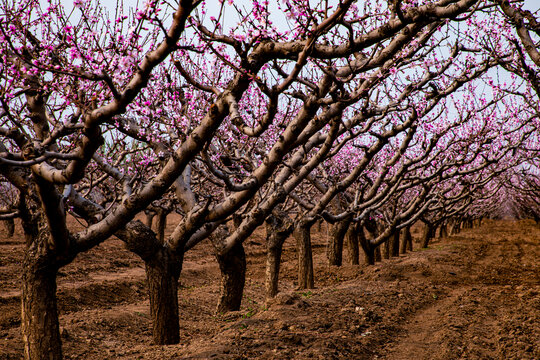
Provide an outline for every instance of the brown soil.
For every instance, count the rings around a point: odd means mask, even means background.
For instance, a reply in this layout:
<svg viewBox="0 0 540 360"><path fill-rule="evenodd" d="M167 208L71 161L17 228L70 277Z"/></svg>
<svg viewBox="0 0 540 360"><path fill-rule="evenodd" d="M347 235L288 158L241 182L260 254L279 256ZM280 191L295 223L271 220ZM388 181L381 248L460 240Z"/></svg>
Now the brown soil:
<svg viewBox="0 0 540 360"><path fill-rule="evenodd" d="M57 282L63 343L65 359L408 359L540 359L540 229L528 221L490 221L483 226L433 243L428 250L415 251L370 267L345 265L340 268L327 266L325 254L326 232L314 235L314 257L317 290L295 291L296 276L294 242L289 239L285 246L279 296L270 303L264 304L264 232L258 232L247 242L248 268L246 287L241 311L225 314L214 314L219 288L219 273L210 244L201 244L186 255L179 297L181 316L181 344L172 346L151 345L151 328L143 262L125 250L119 240L111 240L80 256L71 264L62 269ZM0 230L0 359L21 359L19 279L23 242L19 228L15 238L4 240ZM171 218L169 232L175 219Z"/></svg>

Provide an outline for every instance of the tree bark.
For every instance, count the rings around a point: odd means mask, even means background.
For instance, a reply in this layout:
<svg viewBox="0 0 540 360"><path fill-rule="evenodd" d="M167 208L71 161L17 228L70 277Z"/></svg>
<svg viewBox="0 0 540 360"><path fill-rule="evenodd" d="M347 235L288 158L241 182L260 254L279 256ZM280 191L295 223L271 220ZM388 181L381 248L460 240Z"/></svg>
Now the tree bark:
<svg viewBox="0 0 540 360"><path fill-rule="evenodd" d="M146 273L148 285L150 302L150 309L153 325L153 339L154 343L160 345L175 344L179 343L179 320L178 297L178 282L181 270L182 259L178 257L166 248L164 248L146 263Z"/></svg>
<svg viewBox="0 0 540 360"><path fill-rule="evenodd" d="M321 219L317 221L317 232L321 233L322 231L322 226L324 221L325 220Z"/></svg>
<svg viewBox="0 0 540 360"><path fill-rule="evenodd" d="M391 251L391 238L389 237L384 241L383 246L383 254L382 254L384 259L389 259L390 257Z"/></svg>
<svg viewBox="0 0 540 360"><path fill-rule="evenodd" d="M298 289L310 289L314 288L314 280L313 267L312 252L310 231L313 224L311 220L310 222L301 222L295 232L294 235L297 241L298 263Z"/></svg>
<svg viewBox="0 0 540 360"><path fill-rule="evenodd" d="M165 235L166 221L168 213L169 212L163 209L159 209L157 212L157 218L155 231L157 235L158 240L160 243L164 243Z"/></svg>
<svg viewBox="0 0 540 360"><path fill-rule="evenodd" d="M236 311L240 309L245 281L246 265L246 258L244 248L242 244L236 244L226 254L215 254L221 271L221 283L220 296L217 307L217 313L224 313L230 311Z"/></svg>
<svg viewBox="0 0 540 360"><path fill-rule="evenodd" d="M24 345L24 357L28 360L53 360L62 359L62 352L58 318L56 294L56 284L57 268L51 265L50 259L45 255L36 255L37 249L31 249L26 252L23 263L22 280L22 306L21 323Z"/></svg>
<svg viewBox="0 0 540 360"><path fill-rule="evenodd" d="M442 238L447 238L448 236L447 224L445 222L443 225L442 223L439 229L439 237Z"/></svg>
<svg viewBox="0 0 540 360"><path fill-rule="evenodd" d="M327 250L327 257L330 265L340 266L342 265L343 251L344 238L348 230L350 223L350 219L345 219L345 220L338 222L333 225L328 239Z"/></svg>
<svg viewBox="0 0 540 360"><path fill-rule="evenodd" d="M460 232L460 222L456 220L452 226L451 234L454 235L459 234Z"/></svg>
<svg viewBox="0 0 540 360"><path fill-rule="evenodd" d="M9 238L13 237L14 236L15 224L13 219L8 219L4 221L4 223L6 230L6 237Z"/></svg>
<svg viewBox="0 0 540 360"><path fill-rule="evenodd" d="M125 243L127 249L135 253L144 260L148 285L153 332L153 342L158 345L175 344L179 342L179 321L178 298L178 282L182 267L183 257L183 252L175 252L166 244L160 242L151 228L138 221L130 221L122 231L118 231L116 235Z"/></svg>
<svg viewBox="0 0 540 360"><path fill-rule="evenodd" d="M359 226L358 227L359 231L357 232L359 241L361 246L364 253L364 257L366 265L374 265L376 260L376 255L375 250L379 247L374 247L371 243L367 238L363 230L363 227Z"/></svg>
<svg viewBox="0 0 540 360"><path fill-rule="evenodd" d="M145 224L148 228L152 228L153 222L153 220L156 214L155 211L151 210L145 210Z"/></svg>
<svg viewBox="0 0 540 360"><path fill-rule="evenodd" d="M362 231L361 227L357 224L353 224L353 225L349 227L349 230L346 236L347 240L348 255L350 263L353 265L359 265L359 231Z"/></svg>
<svg viewBox="0 0 540 360"><path fill-rule="evenodd" d="M399 246L400 234L399 230L395 230L391 237L390 242L391 240L391 256L394 257L399 257Z"/></svg>
<svg viewBox="0 0 540 360"><path fill-rule="evenodd" d="M412 251L412 238L410 229L409 225L402 230L400 253L405 254L407 251L407 247L410 246L410 250Z"/></svg>
<svg viewBox="0 0 540 360"><path fill-rule="evenodd" d="M288 218L286 214L274 215L273 213L266 221L267 256L266 263L266 299L274 298L277 295L281 257L283 245L285 241L291 233L293 229L292 223Z"/></svg>
<svg viewBox="0 0 540 360"><path fill-rule="evenodd" d="M436 229L432 224L427 224L426 222L424 229L422 240L422 248L427 248L431 239L434 237Z"/></svg>

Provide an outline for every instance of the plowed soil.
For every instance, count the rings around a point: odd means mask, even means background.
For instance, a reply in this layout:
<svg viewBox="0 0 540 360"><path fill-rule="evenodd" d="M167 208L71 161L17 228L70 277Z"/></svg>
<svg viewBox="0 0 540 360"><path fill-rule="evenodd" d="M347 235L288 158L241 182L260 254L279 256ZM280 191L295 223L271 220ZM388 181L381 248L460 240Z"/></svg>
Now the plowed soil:
<svg viewBox="0 0 540 360"><path fill-rule="evenodd" d="M444 239L435 239L428 249L420 249L417 242L413 251L371 266L345 264L341 267L328 267L325 253L326 229L314 234L314 254L316 289L295 291L296 257L293 239L287 240L284 251L279 296L266 304L264 300L264 273L265 251L264 230L256 232L245 245L248 261L247 281L241 311L216 315L215 308L219 292L219 270L210 244L204 242L186 254L179 294L181 318L181 345L153 346L143 261L124 249L120 240L112 239L92 250L77 257L73 263L63 268L58 279L59 312L65 359L415 359L540 359L540 228L531 221L488 221L480 228L470 229ZM20 266L24 246L20 227L14 238L6 239L0 223L0 359L21 359L22 341L20 331ZM176 219L170 216L167 231L172 231ZM419 227L413 234L417 241L421 232Z"/></svg>

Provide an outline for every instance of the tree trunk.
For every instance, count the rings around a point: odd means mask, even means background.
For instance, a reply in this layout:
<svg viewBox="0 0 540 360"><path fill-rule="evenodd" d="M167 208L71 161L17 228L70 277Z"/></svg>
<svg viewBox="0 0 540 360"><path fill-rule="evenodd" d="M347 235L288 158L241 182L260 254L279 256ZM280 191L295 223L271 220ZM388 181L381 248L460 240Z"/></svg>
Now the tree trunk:
<svg viewBox="0 0 540 360"><path fill-rule="evenodd" d="M410 243L411 249L408 250L412 250L412 238L409 225L402 230L401 243L400 251L403 255L407 252L407 248Z"/></svg>
<svg viewBox="0 0 540 360"><path fill-rule="evenodd" d="M51 360L62 359L62 352L58 318L56 294L56 281L57 269L50 264L50 260L45 256L41 256L37 255L37 259L32 257L36 254L28 254L33 250L29 250L25 255L22 274L22 306L21 323L24 345L24 357L28 360Z"/></svg>
<svg viewBox="0 0 540 360"><path fill-rule="evenodd" d="M350 263L353 265L359 265L359 231L362 231L361 227L357 224L353 224L353 225L349 227L349 230L346 236L347 240L348 255Z"/></svg>
<svg viewBox="0 0 540 360"><path fill-rule="evenodd" d="M130 221L122 231L118 231L116 235L124 242L128 250L135 253L143 259L145 263L150 303L150 310L153 327L153 340L155 344L163 345L168 344L175 344L179 342L178 282L181 271L183 259L183 252L175 252L166 244L159 242L154 231L148 226L139 221Z"/></svg>
<svg viewBox="0 0 540 360"><path fill-rule="evenodd" d="M457 220L452 226L451 234L454 235L459 234L460 232L460 224Z"/></svg>
<svg viewBox="0 0 540 360"><path fill-rule="evenodd" d="M391 238L389 237L384 241L383 246L383 255L384 259L389 259L390 257L391 251Z"/></svg>
<svg viewBox="0 0 540 360"><path fill-rule="evenodd" d="M393 234L391 236L391 256L394 257L399 257L399 246L400 234L399 230L395 230Z"/></svg>
<svg viewBox="0 0 540 360"><path fill-rule="evenodd" d="M325 220L321 219L317 221L317 232L320 233L322 232L322 226L324 221Z"/></svg>
<svg viewBox="0 0 540 360"><path fill-rule="evenodd" d="M328 239L327 250L327 257L330 265L341 266L342 264L342 259L344 238L346 234L350 224L350 219L344 219L346 220L340 221L333 225Z"/></svg>
<svg viewBox="0 0 540 360"><path fill-rule="evenodd" d="M15 224L13 219L8 219L4 221L4 223L6 230L6 237L9 238L13 237L14 236Z"/></svg>
<svg viewBox="0 0 540 360"><path fill-rule="evenodd" d="M241 243L234 245L226 254L215 254L221 271L221 283L220 296L217 307L217 313L224 313L230 311L237 311L240 309L245 281L246 265L246 258L243 245Z"/></svg>
<svg viewBox="0 0 540 360"><path fill-rule="evenodd" d="M301 222L294 235L297 241L298 263L298 289L310 289L314 288L314 280L313 267L312 252L310 231L313 224L313 222Z"/></svg>
<svg viewBox="0 0 540 360"><path fill-rule="evenodd" d="M145 210L145 224L148 228L152 228L153 220L156 214L153 210Z"/></svg>
<svg viewBox="0 0 540 360"><path fill-rule="evenodd" d="M365 262L368 265L374 265L376 260L375 257L375 249L366 237L362 226L357 226L358 230L357 234L359 242L361 247L364 252L364 256Z"/></svg>
<svg viewBox="0 0 540 360"><path fill-rule="evenodd" d="M380 262L382 261L381 246L379 245L374 249L375 257L375 262Z"/></svg>
<svg viewBox="0 0 540 360"><path fill-rule="evenodd" d="M266 279L265 283L266 289L266 299L274 298L278 292L278 286L280 266L283 242L282 244L276 243L271 245L267 244L266 274Z"/></svg>
<svg viewBox="0 0 540 360"><path fill-rule="evenodd" d="M282 214L278 215L271 215L266 221L267 256L266 263L266 299L274 298L278 292L278 288L279 274L282 250L283 245L285 241L291 233L293 229L292 223L288 218L286 214Z"/></svg>
<svg viewBox="0 0 540 360"><path fill-rule="evenodd" d="M442 223L439 229L439 237L442 238L447 238L448 236L447 225L445 222L443 225Z"/></svg>
<svg viewBox="0 0 540 360"><path fill-rule="evenodd" d="M178 281L181 270L183 256L178 257L166 248L162 248L164 249L146 262L146 273L148 285L150 302L150 309L153 326L153 340L155 344L162 345L179 343L179 320L178 297Z"/></svg>
<svg viewBox="0 0 540 360"><path fill-rule="evenodd" d="M164 243L165 235L166 221L168 213L168 212L162 209L159 209L157 213L156 229L155 230L158 240L160 243Z"/></svg>
<svg viewBox="0 0 540 360"><path fill-rule="evenodd" d="M429 242L434 236L435 231L436 229L433 225L429 224L426 223L424 229L422 240L422 248L427 248L429 244Z"/></svg>

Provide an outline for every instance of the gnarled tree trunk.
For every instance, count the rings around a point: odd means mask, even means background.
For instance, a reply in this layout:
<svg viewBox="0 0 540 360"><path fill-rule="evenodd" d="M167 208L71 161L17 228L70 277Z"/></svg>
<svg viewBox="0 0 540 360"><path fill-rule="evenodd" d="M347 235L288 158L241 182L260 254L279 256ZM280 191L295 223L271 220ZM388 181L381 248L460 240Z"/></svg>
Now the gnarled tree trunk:
<svg viewBox="0 0 540 360"><path fill-rule="evenodd" d="M57 268L51 264L50 257L36 254L42 249L31 249L26 252L23 263L22 282L22 306L21 323L24 345L24 355L26 360L53 360L62 359L62 352L57 308L56 291L56 284Z"/></svg>
<svg viewBox="0 0 540 360"><path fill-rule="evenodd" d="M399 255L399 244L400 234L399 230L395 230L391 236L390 240L391 242L391 256L394 257L398 257Z"/></svg>
<svg viewBox="0 0 540 360"><path fill-rule="evenodd" d="M381 247L379 244L374 250L375 262L381 262L382 260Z"/></svg>
<svg viewBox="0 0 540 360"><path fill-rule="evenodd" d="M313 268L312 251L310 231L314 221L301 221L297 229L295 230L294 235L297 241L298 265L298 289L309 289L314 288L314 277Z"/></svg>
<svg viewBox="0 0 540 360"><path fill-rule="evenodd" d="M390 258L391 250L391 237L387 237L389 238L386 238L383 244L383 253L382 255L384 259L388 259Z"/></svg>
<svg viewBox="0 0 540 360"><path fill-rule="evenodd" d="M448 237L448 234L447 225L448 224L444 223L440 225L439 232L439 238L444 238Z"/></svg>
<svg viewBox="0 0 540 360"><path fill-rule="evenodd" d="M348 254L349 260L352 265L359 265L359 232L362 231L361 227L357 224L353 224L349 228L349 230L346 236L347 242Z"/></svg>
<svg viewBox="0 0 540 360"><path fill-rule="evenodd" d="M152 228L153 222L154 217L156 216L156 212L152 210L150 210L146 209L144 213L145 213L145 225L150 228Z"/></svg>
<svg viewBox="0 0 540 360"><path fill-rule="evenodd" d="M183 252L174 252L168 245L161 242L156 238L156 234L150 228L139 221L130 221L124 230L115 233L125 244L127 249L137 254L144 260L145 264L150 302L150 311L152 320L153 336L154 343L160 345L179 343L178 282L182 267L183 257Z"/></svg>
<svg viewBox="0 0 540 360"><path fill-rule="evenodd" d="M346 219L338 222L333 225L328 239L327 250L327 257L330 265L340 266L342 265L343 249L344 239L351 221L350 217Z"/></svg>
<svg viewBox="0 0 540 360"><path fill-rule="evenodd" d="M376 260L375 252L375 248L367 238L364 233L363 228L362 226L358 226L359 231L357 233L360 245L361 245L362 249L364 252L365 259L365 263L369 265L374 265Z"/></svg>
<svg viewBox="0 0 540 360"><path fill-rule="evenodd" d="M165 235L166 222L167 216L169 212L163 209L159 209L157 212L157 220L155 226L155 231L157 235L159 243L164 243Z"/></svg>
<svg viewBox="0 0 540 360"><path fill-rule="evenodd" d="M422 240L422 246L423 248L427 248L431 239L433 238L435 234L436 228L433 224L426 223L424 229Z"/></svg>
<svg viewBox="0 0 540 360"><path fill-rule="evenodd" d="M278 292L278 285L282 248L285 241L292 232L294 226L285 213L281 214L272 214L266 221L267 258L266 261L266 298L269 299L275 297Z"/></svg>
<svg viewBox="0 0 540 360"><path fill-rule="evenodd" d="M182 260L166 248L164 248L145 263L147 280L148 284L153 331L153 340L155 344L163 345L170 344L177 344L179 340L178 282L181 269Z"/></svg>
<svg viewBox="0 0 540 360"><path fill-rule="evenodd" d="M6 237L9 238L13 237L15 229L15 224L13 219L8 219L3 221L6 229Z"/></svg>
<svg viewBox="0 0 540 360"><path fill-rule="evenodd" d="M412 238L410 229L409 225L402 230L400 252L404 255L408 250L412 251Z"/></svg>
<svg viewBox="0 0 540 360"><path fill-rule="evenodd" d="M236 311L240 309L245 281L246 265L246 258L243 245L241 243L233 246L227 253L223 254L216 253L216 257L221 271L221 281L220 296L217 307L217 313L224 313L230 311Z"/></svg>

